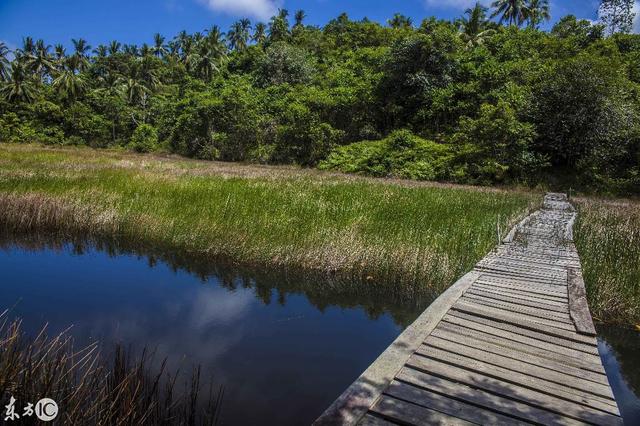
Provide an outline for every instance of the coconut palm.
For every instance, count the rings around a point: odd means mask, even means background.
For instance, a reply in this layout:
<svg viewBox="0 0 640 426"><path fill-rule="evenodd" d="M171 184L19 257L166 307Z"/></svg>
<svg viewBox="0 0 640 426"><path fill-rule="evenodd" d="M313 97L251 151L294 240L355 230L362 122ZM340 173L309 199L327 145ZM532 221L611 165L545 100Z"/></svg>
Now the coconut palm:
<svg viewBox="0 0 640 426"><path fill-rule="evenodd" d="M0 41L0 81L7 81L9 77L10 63L8 58L10 51L6 44Z"/></svg>
<svg viewBox="0 0 640 426"><path fill-rule="evenodd" d="M126 55L131 56L138 56L138 54L139 50L137 46L133 44L128 44L123 46L123 51Z"/></svg>
<svg viewBox="0 0 640 426"><path fill-rule="evenodd" d="M229 43L230 48L234 50L240 50L240 51L245 49L250 38L250 21L247 19L243 19L235 22L232 26L230 30L227 34L227 39Z"/></svg>
<svg viewBox="0 0 640 426"><path fill-rule="evenodd" d="M109 47L108 52L110 56L117 54L120 51L121 45L118 41L114 40L109 43Z"/></svg>
<svg viewBox="0 0 640 426"><path fill-rule="evenodd" d="M36 42L33 52L30 54L26 60L29 70L36 74L41 78L50 73L55 68L55 64L49 52L52 46L45 45L44 41L41 39Z"/></svg>
<svg viewBox="0 0 640 426"><path fill-rule="evenodd" d="M85 39L80 38L78 39L72 39L72 42L74 46L75 54L76 55L80 57L87 57L88 53L91 49L91 47L87 42Z"/></svg>
<svg viewBox="0 0 640 426"><path fill-rule="evenodd" d="M13 61L11 64L11 68L8 80L0 88L0 95L4 99L10 102L20 101L29 103L32 102L35 96L36 84L33 78L29 74L24 64L19 61Z"/></svg>
<svg viewBox="0 0 640 426"><path fill-rule="evenodd" d="M258 44L261 44L265 42L267 37L266 35L267 27L264 23L260 22L255 25L254 29L254 33L251 40Z"/></svg>
<svg viewBox="0 0 640 426"><path fill-rule="evenodd" d="M500 16L499 23L507 22L511 25L521 25L527 17L527 9L525 4L525 0L497 0L493 2L492 6L495 10L491 16L493 18Z"/></svg>
<svg viewBox="0 0 640 426"><path fill-rule="evenodd" d="M154 36L154 45L152 49L153 54L158 58L163 57L168 54L167 46L163 43L165 43L165 37L158 33L157 32Z"/></svg>
<svg viewBox="0 0 640 426"><path fill-rule="evenodd" d="M411 18L398 13L396 13L393 17L392 19L388 20L388 25L395 29L406 28L407 28L411 27L413 22Z"/></svg>
<svg viewBox="0 0 640 426"><path fill-rule="evenodd" d="M474 7L466 10L464 16L460 19L461 27L461 38L467 43L468 47L471 47L483 44L486 38L494 34L495 30L487 28L488 24L487 15L488 9L479 2L477 2Z"/></svg>
<svg viewBox="0 0 640 426"><path fill-rule="evenodd" d="M64 46L59 43L54 46L54 50L55 58L58 61L62 61L66 56L66 50Z"/></svg>
<svg viewBox="0 0 640 426"><path fill-rule="evenodd" d="M68 101L72 101L83 95L87 88L87 84L85 78L81 73L77 73L72 67L65 67L62 71L57 74L52 83L52 87L61 99Z"/></svg>
<svg viewBox="0 0 640 426"><path fill-rule="evenodd" d="M96 56L100 58L104 58L107 56L108 52L108 46L101 44L100 43L93 51L93 52Z"/></svg>
<svg viewBox="0 0 640 426"><path fill-rule="evenodd" d="M307 16L304 10L297 10L294 16L295 22L294 26L296 27L300 27L304 24L303 23L304 20Z"/></svg>
<svg viewBox="0 0 640 426"><path fill-rule="evenodd" d="M538 28L539 24L544 21L548 21L551 19L550 10L549 0L528 0L526 7L526 17L529 23L529 28Z"/></svg>

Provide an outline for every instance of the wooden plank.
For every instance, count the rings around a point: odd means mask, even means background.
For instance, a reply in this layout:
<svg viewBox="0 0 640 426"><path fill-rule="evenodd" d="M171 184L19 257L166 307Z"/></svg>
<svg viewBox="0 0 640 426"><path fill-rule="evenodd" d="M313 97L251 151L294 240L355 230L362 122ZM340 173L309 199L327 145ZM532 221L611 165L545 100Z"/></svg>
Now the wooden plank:
<svg viewBox="0 0 640 426"><path fill-rule="evenodd" d="M461 300L467 300L471 303L479 303L512 312L521 313L525 315L562 323L569 325L567 329L573 331L575 327L568 311L562 311L547 309L540 307L524 305L520 303L520 300L516 299L516 301L503 300L509 296L502 296L494 294L488 294L477 291L467 291Z"/></svg>
<svg viewBox="0 0 640 426"><path fill-rule="evenodd" d="M480 414L489 410L506 414L522 420L548 425L584 425L585 423L564 416L559 414L491 393L479 388L472 387L445 379L410 368L403 368L398 375L399 380L470 403L487 410L478 410ZM483 422L479 424L488 424Z"/></svg>
<svg viewBox="0 0 640 426"><path fill-rule="evenodd" d="M456 315L450 314L446 315L441 326L446 327L455 326L465 328L490 335L506 339L510 342L517 342L547 351L559 354L577 360L585 361L579 363L573 364L588 369L598 368L593 371L604 372L600 365L600 359L597 351L597 347L576 344L569 346L567 341L560 339L555 339L551 336L543 335L528 330L520 329L500 323L482 322L478 322L467 319L469 316L463 316L456 313ZM458 333L463 330L457 329Z"/></svg>
<svg viewBox="0 0 640 426"><path fill-rule="evenodd" d="M529 296L522 294L510 294L500 290L483 288L474 285L464 294L467 295L471 294L482 297L500 301L543 310L557 312L569 316L569 310L567 304L561 302L545 300L534 296Z"/></svg>
<svg viewBox="0 0 640 426"><path fill-rule="evenodd" d="M424 345L416 351L416 354L462 368L480 373L497 379L505 383L509 383L551 395L556 397L615 415L619 415L617 405L611 400L543 379L486 362L460 355L433 347Z"/></svg>
<svg viewBox="0 0 640 426"><path fill-rule="evenodd" d="M376 417L370 414L366 414L362 419L359 424L361 426L396 426L399 424L391 422L378 417Z"/></svg>
<svg viewBox="0 0 640 426"><path fill-rule="evenodd" d="M568 306L568 298L564 296L534 291L525 287L517 287L508 285L494 284L488 284L480 282L475 282L473 287L479 289L486 291L497 292L514 297L527 297L547 302L554 302L554 304L560 304L564 306Z"/></svg>
<svg viewBox="0 0 640 426"><path fill-rule="evenodd" d="M506 313L505 311L486 306L471 303L460 300L451 308L457 311L503 322L523 328L549 335L562 338L576 342L591 344L593 339L568 330L546 324L541 320L532 321L534 320L523 319L518 315Z"/></svg>
<svg viewBox="0 0 640 426"><path fill-rule="evenodd" d="M516 372L524 374L565 386L609 399L613 401L614 397L612 392L608 385L604 385L575 377L567 374L561 371L556 371L545 366L531 364L522 359L510 358L504 355L483 349L474 348L454 341L442 339L432 334L426 339L425 344L436 348L462 356L484 362Z"/></svg>
<svg viewBox="0 0 640 426"><path fill-rule="evenodd" d="M394 381L384 393L388 395L427 408L464 420L477 424L515 424L513 425L525 424L524 422L520 422L513 418L487 410L478 410L478 407L452 398L399 381Z"/></svg>
<svg viewBox="0 0 640 426"><path fill-rule="evenodd" d="M494 318L513 323L517 322L517 325L532 329L541 330L549 330L548 333L563 332L566 334L575 334L575 327L572 322L560 322L560 320L553 318L547 319L538 312L530 312L524 309L513 308L505 304L493 303L489 301L483 301L478 299L465 296L454 305L454 309L480 316L486 315L487 317Z"/></svg>
<svg viewBox="0 0 640 426"><path fill-rule="evenodd" d="M570 268L568 274L568 284L570 315L575 325L576 329L579 333L592 336L597 335L587 303L585 285L580 270L576 268Z"/></svg>
<svg viewBox="0 0 640 426"><path fill-rule="evenodd" d="M424 425L428 424L439 425L458 425L462 426L473 425L473 423L444 414L438 411L423 407L388 396L382 395L371 408L371 411L380 415L387 419L407 425Z"/></svg>
<svg viewBox="0 0 640 426"><path fill-rule="evenodd" d="M441 377L497 394L508 398L575 419L601 425L622 425L621 419L614 415L541 392L502 381L478 372L456 367L440 361L415 355L411 357L407 363L408 366L423 372Z"/></svg>
<svg viewBox="0 0 640 426"><path fill-rule="evenodd" d="M504 356L524 362L535 365L597 383L608 387L609 385L607 378L604 374L594 372L572 365L560 356L555 355L551 352L531 346L529 346L482 333L475 333L471 330L461 329L452 329L447 327L447 323L435 329L427 340L431 337L437 337L491 353Z"/></svg>

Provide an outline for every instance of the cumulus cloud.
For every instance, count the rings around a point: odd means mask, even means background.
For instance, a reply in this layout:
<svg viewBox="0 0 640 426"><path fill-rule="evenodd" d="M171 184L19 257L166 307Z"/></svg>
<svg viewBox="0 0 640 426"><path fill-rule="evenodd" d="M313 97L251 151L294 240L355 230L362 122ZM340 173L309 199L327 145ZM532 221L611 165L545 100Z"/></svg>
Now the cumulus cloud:
<svg viewBox="0 0 640 426"><path fill-rule="evenodd" d="M455 9L464 10L474 6L477 0L425 0L426 7L443 8ZM488 0L480 3L484 4L491 2Z"/></svg>
<svg viewBox="0 0 640 426"><path fill-rule="evenodd" d="M201 0L208 8L214 11L223 13L234 16L251 17L266 20L277 13L278 8L282 5L282 0Z"/></svg>

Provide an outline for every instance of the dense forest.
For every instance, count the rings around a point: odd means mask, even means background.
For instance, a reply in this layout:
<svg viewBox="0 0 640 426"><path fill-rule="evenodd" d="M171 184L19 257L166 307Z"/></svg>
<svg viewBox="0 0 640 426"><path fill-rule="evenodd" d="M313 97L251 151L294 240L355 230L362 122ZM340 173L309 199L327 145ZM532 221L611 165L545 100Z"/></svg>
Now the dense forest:
<svg viewBox="0 0 640 426"><path fill-rule="evenodd" d="M640 192L640 35L630 34L633 20L628 0L603 0L600 25L565 15L548 32L539 29L552 13L546 0L497 0L488 9L479 3L453 22L427 18L418 24L399 13L383 25L366 19L353 21L344 13L322 27L306 25L304 10L291 15L284 8L266 24L242 19L225 32L217 26L192 34L183 31L171 39L157 33L149 44L131 45L114 41L92 47L82 38L74 39L72 50L26 36L21 47L12 51L0 43L0 141L100 147L124 147L142 152L163 151L203 159L303 165L370 175L483 184L504 183L559 183L592 190L620 193Z"/></svg>

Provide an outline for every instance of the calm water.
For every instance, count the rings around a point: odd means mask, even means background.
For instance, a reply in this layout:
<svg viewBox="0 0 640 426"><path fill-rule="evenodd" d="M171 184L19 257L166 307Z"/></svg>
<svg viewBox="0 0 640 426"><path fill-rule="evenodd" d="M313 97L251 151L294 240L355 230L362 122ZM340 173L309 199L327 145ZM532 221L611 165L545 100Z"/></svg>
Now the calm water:
<svg viewBox="0 0 640 426"><path fill-rule="evenodd" d="M79 344L98 340L107 348L118 342L138 348L146 345L157 350L157 354L183 367L185 362L202 365L204 375L225 386L221 416L221 424L301 425L310 423L385 349L424 306L416 306L409 310L389 304L388 298L368 296L359 305L352 297L321 290L326 283L297 281L291 278L266 275L252 276L242 272L213 267L207 270L196 264L190 272L151 258L100 249L66 245L31 248L6 244L0 251L0 307L14 307L13 314L22 318L27 331L34 333L48 321L51 334L73 325L72 333Z"/></svg>
<svg viewBox="0 0 640 426"><path fill-rule="evenodd" d="M47 322L51 334L73 325L72 332L79 345L97 340L107 349L119 342L136 349L146 346L156 349L158 356L167 357L174 367L201 364L204 375L225 388L221 424L301 425L310 423L363 371L430 302L429 298L422 298L409 307L385 295L350 293L323 281L247 271L184 259L131 254L131 250L104 245L44 244L40 241L22 241L18 244L0 242L0 308L15 306L11 314L21 317L28 332L35 333ZM599 348L615 394L627 424L640 424L640 332L608 327L599 327Z"/></svg>

